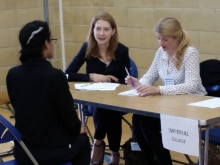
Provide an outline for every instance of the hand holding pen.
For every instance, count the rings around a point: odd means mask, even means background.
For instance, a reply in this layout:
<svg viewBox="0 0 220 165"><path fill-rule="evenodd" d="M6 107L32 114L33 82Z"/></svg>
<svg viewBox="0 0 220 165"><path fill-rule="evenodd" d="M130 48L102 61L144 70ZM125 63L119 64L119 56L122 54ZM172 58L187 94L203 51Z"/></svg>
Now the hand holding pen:
<svg viewBox="0 0 220 165"><path fill-rule="evenodd" d="M127 73L127 77L125 79L125 83L132 88L136 88L141 85L138 79L134 77L130 76L130 75L127 68L125 66L125 69Z"/></svg>

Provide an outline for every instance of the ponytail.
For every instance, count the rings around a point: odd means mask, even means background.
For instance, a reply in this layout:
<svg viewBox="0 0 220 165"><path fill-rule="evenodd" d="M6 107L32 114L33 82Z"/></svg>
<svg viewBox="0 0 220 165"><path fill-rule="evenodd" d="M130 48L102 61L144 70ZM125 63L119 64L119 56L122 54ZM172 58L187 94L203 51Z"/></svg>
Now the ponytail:
<svg viewBox="0 0 220 165"><path fill-rule="evenodd" d="M182 32L182 37L179 39L180 41L175 53L174 59L175 61L175 65L178 70L179 70L183 60L184 54L186 49L191 43L190 39L188 35L184 29Z"/></svg>

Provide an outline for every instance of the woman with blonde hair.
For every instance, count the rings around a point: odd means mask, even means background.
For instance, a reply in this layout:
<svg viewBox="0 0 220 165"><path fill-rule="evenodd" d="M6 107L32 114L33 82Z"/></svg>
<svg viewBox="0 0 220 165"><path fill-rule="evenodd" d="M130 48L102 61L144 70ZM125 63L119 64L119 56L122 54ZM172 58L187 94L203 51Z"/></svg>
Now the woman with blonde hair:
<svg viewBox="0 0 220 165"><path fill-rule="evenodd" d="M131 88L133 83L140 97L143 97L151 95L168 95L191 94L204 95L207 93L202 85L200 76L199 63L199 53L194 47L190 46L190 40L186 32L182 29L181 25L177 19L168 17L160 20L157 24L155 30L156 34L160 47L157 51L154 59L149 69L145 75L139 80L133 77L129 76L126 78L126 82ZM133 115L133 128L134 134L141 148L145 154L148 164L156 164L155 159L161 165L171 165L172 163L170 154L168 150L164 148L162 142L160 120L159 118L137 115ZM162 81L164 85L158 86L153 86L159 77Z"/></svg>
<svg viewBox="0 0 220 165"><path fill-rule="evenodd" d="M118 42L118 36L117 27L115 22L112 16L109 13L103 12L94 17L91 24L90 29L88 36L87 42L83 44L79 52L74 58L68 67L65 72L67 75L69 81L104 82L116 82L124 84L126 75L125 67L130 68L130 62L128 52L128 48L122 44ZM118 165L119 161L119 152L122 130L122 113L102 108L90 107L88 105L88 110L92 113L94 121L95 127L94 139L95 139L92 151L91 160L91 165L99 165L103 164L103 159L105 147L105 144L103 140L107 134L110 150L112 150L112 154L111 158L110 165ZM81 67L86 61L86 74L77 73Z"/></svg>

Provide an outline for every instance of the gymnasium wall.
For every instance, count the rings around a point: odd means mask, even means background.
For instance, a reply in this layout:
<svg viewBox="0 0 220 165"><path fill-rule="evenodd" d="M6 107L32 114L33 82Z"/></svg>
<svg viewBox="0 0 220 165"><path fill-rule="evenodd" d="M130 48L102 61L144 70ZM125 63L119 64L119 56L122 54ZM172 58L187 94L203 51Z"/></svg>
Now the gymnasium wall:
<svg viewBox="0 0 220 165"><path fill-rule="evenodd" d="M118 26L120 43L121 42L129 47L130 56L137 64L139 71L139 76L146 72L152 61L158 46L156 38L153 29L157 21L161 18L167 16L175 17L181 22L184 29L188 31L191 36L193 45L199 50L201 61L212 58L220 59L220 1L218 0L63 0L63 9L66 57L67 65L79 50L82 44L86 39L90 23L93 16L101 11L106 11L113 15ZM0 90L5 88L5 77L9 68L15 65L19 64L18 57L19 45L17 40L18 32L21 27L25 23L34 19L43 19L43 0L0 0L0 76ZM48 0L49 4L49 9L50 23L54 38L58 38L60 41L59 15L58 0ZM58 42L56 46L55 57L52 62L55 67L62 68L60 43ZM81 72L86 71L82 67Z"/></svg>

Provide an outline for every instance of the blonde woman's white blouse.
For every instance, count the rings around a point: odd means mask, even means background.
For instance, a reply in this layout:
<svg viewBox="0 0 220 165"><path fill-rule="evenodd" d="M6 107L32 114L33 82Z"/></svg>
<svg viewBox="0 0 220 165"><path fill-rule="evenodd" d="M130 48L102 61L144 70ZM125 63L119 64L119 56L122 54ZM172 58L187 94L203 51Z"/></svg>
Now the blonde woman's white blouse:
<svg viewBox="0 0 220 165"><path fill-rule="evenodd" d="M199 55L198 50L193 47L188 47L185 52L184 54L184 58L181 66L179 70L177 68L176 70L174 59L171 59L168 63L168 54L160 47L156 53L155 57L149 69L146 74L144 74L142 78L139 80L141 84L153 85L156 81L160 78L164 85L165 83L164 81L167 76L171 76L172 77L174 81L174 85L167 85L159 86L160 92L163 95L167 95L188 94L192 94L205 95L206 93L205 89L202 84L200 76Z"/></svg>

